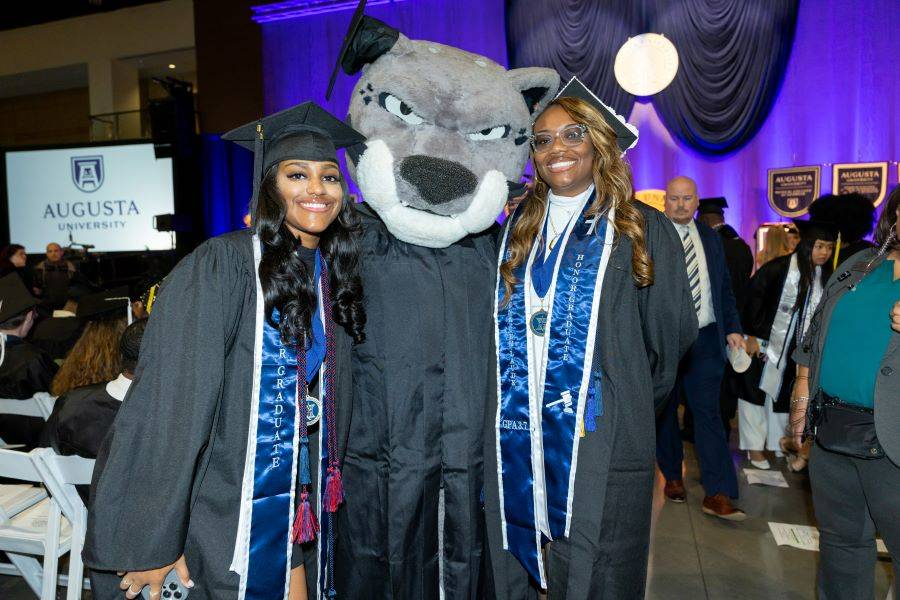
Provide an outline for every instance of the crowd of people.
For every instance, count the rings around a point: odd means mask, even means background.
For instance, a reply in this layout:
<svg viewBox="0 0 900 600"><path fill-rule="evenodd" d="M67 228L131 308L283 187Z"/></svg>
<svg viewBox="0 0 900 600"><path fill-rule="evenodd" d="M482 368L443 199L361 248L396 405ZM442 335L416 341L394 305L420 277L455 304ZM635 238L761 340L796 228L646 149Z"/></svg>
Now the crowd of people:
<svg viewBox="0 0 900 600"><path fill-rule="evenodd" d="M876 531L896 558L900 543L900 406L897 402L900 254L900 187L890 193L870 244L876 209L858 195L824 196L810 206L810 218L761 228L755 254L725 220L726 198L701 198L696 182L683 175L667 181L664 213L636 201L625 153L635 138L606 106L567 86L537 113L529 139L535 180L494 236L477 241L496 248L493 331L497 354L484 360L491 393L471 400L485 405L483 485L467 492L483 504L484 530L460 554L488 557L469 590L446 590L452 598L638 598L644 593L655 469L662 471L666 499L685 503L683 437L692 439L700 466L704 514L729 521L744 521L728 436L736 414L740 448L754 467L765 469L786 455L793 470L808 468L821 540L820 598L872 598ZM258 166L249 228L206 241L169 275L150 318L126 287L74 297L69 289L74 269L57 244L47 245L47 258L30 271L23 247L11 244L0 255L0 397L25 399L44 391L57 397L50 420L4 417L0 429L3 442L99 459L92 488L85 556L96 598L136 597L146 585L154 595L171 569L202 598L230 598L238 587L256 599L283 585L290 600L303 599L353 580L355 542L367 526L345 507L344 486L359 489L366 457L350 435L378 416L352 412L353 349L384 324L366 308L361 270L361 210L351 200L335 151L363 142L365 136L310 102L225 135L255 150ZM366 589L340 589L346 598L368 598ZM365 502L383 502L375 485ZM452 525L442 543L454 544Z"/></svg>

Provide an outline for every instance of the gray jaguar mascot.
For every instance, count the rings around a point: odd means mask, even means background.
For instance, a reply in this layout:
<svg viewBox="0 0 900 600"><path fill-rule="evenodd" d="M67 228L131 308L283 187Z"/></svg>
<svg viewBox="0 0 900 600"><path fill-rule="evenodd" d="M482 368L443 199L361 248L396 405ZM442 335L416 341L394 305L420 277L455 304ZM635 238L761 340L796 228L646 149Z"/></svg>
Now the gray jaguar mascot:
<svg viewBox="0 0 900 600"><path fill-rule="evenodd" d="M488 58L436 43L410 39L358 10L340 56L341 67L349 74L363 70L350 103L348 121L368 138L365 147L350 153L350 172L362 192L363 250L362 263L367 315L366 342L355 347L353 417L343 468L345 506L339 513L336 584L340 598L421 600L475 598L479 592L482 555L482 444L485 405L491 390L492 309L496 264L493 226L510 192L508 182L518 182L527 159L531 113L542 109L560 85L556 71L540 68L506 70Z"/></svg>

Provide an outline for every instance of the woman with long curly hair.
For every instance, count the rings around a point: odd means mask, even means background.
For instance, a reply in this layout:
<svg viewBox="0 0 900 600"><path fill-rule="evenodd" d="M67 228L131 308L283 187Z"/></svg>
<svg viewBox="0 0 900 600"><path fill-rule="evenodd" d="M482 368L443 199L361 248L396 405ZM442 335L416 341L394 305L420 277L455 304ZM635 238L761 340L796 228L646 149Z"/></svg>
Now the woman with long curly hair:
<svg viewBox="0 0 900 600"><path fill-rule="evenodd" d="M358 264L358 222L335 151L364 141L364 137L313 103L308 102L231 131L223 137L255 150L254 189L250 212L252 228L210 239L185 258L163 282L145 333L135 379L98 456L84 557L92 573L94 598L135 598L145 586L155 599L169 572L196 599L281 598L300 600L332 592L334 515L344 501L340 467L350 423L350 345L363 341L365 318Z"/></svg>
<svg viewBox="0 0 900 600"><path fill-rule="evenodd" d="M622 154L636 142L637 133L574 78L533 123L532 155L535 171L534 195L507 220L501 240L496 304L497 396L488 408L485 459L485 492L488 538L496 597L502 599L536 598L541 589L558 598L642 598L649 544L650 513L655 464L654 447L655 415L674 383L679 359L697 336L697 322L690 298L681 244L670 222L659 212L634 200L630 169Z"/></svg>
<svg viewBox="0 0 900 600"><path fill-rule="evenodd" d="M119 316L105 317L89 320L77 341L65 358L51 385L51 393L57 397L76 388L111 381L117 377L121 370L118 346L120 337L127 324L125 314ZM125 313L123 305L121 313Z"/></svg>

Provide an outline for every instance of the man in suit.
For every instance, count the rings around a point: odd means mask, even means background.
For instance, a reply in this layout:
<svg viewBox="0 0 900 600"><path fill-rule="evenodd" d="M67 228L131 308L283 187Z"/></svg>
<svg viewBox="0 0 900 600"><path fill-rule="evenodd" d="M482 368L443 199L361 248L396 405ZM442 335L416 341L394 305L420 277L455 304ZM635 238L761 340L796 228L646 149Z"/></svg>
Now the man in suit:
<svg viewBox="0 0 900 600"><path fill-rule="evenodd" d="M700 198L696 220L717 232L721 237L738 315L742 315L749 288L749 281L754 267L754 259L750 248L732 227L725 222L724 209L729 207L726 198L722 197ZM727 365L721 388L720 399L721 418L725 429L726 441L730 436L730 421L734 418L737 408L737 402L742 390L742 375L735 373L731 366Z"/></svg>
<svg viewBox="0 0 900 600"><path fill-rule="evenodd" d="M726 346L744 348L744 342L721 237L714 230L693 220L699 201L695 182L688 177L679 176L669 181L666 188L665 213L675 226L685 248L685 264L700 328L697 340L682 360L676 385L657 423L657 461L666 481L665 496L675 502L685 502L685 493L682 477L683 448L677 421L677 408L682 393L694 416L694 439L704 489L703 512L721 518L734 521L743 520L746 515L732 505L731 499L738 496L737 479L721 420L719 392L727 358Z"/></svg>

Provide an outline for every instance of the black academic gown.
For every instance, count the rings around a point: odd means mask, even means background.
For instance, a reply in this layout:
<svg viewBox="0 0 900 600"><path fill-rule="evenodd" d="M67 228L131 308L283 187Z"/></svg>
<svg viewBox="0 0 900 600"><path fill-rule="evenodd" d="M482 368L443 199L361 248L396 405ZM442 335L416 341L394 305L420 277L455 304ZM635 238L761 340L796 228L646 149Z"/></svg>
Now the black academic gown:
<svg viewBox="0 0 900 600"><path fill-rule="evenodd" d="M64 359L79 338L84 328L84 321L74 317L51 317L36 324L31 333L30 339L32 343L45 351L54 359Z"/></svg>
<svg viewBox="0 0 900 600"><path fill-rule="evenodd" d="M96 458L102 442L112 425L122 402L106 392L106 383L92 385L76 388L60 396L56 401L52 412L44 427L41 437L41 446L53 448L59 455L76 455L91 459Z"/></svg>
<svg viewBox="0 0 900 600"><path fill-rule="evenodd" d="M164 282L145 333L135 377L110 433L100 448L93 480L84 559L91 572L93 597L97 600L121 600L116 571L147 570L171 564L184 552L195 588L190 593L191 600L230 600L237 597L239 577L229 570L235 542L251 404L256 318L256 294L251 232L247 229L208 240L182 261ZM336 354L336 402L339 452L346 448L350 403L350 339L339 326L335 330ZM315 552L308 555L307 578L311 590L315 590ZM311 456L317 456L316 444L311 445Z"/></svg>
<svg viewBox="0 0 900 600"><path fill-rule="evenodd" d="M580 441L570 538L555 541L548 546L548 599L553 600L598 600L643 598L650 539L651 506L655 468L655 408L662 407L675 381L679 361L697 337L697 321L689 293L682 243L671 223L661 212L638 204L645 217L646 244L654 263L654 284L639 290L631 277L631 242L622 236L612 251L602 286L597 333L595 365L601 365L603 409L595 432L590 432ZM493 576L494 597L499 600L537 599L537 588L516 558L502 547L496 453L495 418L497 407L496 384L494 380L485 425L485 489L488 542Z"/></svg>
<svg viewBox="0 0 900 600"><path fill-rule="evenodd" d="M788 273L792 254L770 260L760 268L750 281L749 293L742 320L746 334L765 340L769 339L773 323L777 313L781 295ZM783 380L779 395L775 400L773 408L775 412L788 412L790 407L790 397L796 372L796 366L791 356L796 346L796 333L786 344L785 355L787 359ZM760 406L765 405L765 393L757 389L754 393L741 397L745 400ZM762 365L758 358L754 358L754 365L748 372L748 376L755 378L757 387L762 370Z"/></svg>
<svg viewBox="0 0 900 600"><path fill-rule="evenodd" d="M8 336L6 342L5 357L0 367L0 398L9 399L27 399L39 392L48 392L53 378L59 368L46 352L26 341L14 336ZM8 444L23 444L30 449L37 446L44 423L42 418L13 415L3 415L0 419L0 438Z"/></svg>
<svg viewBox="0 0 900 600"><path fill-rule="evenodd" d="M492 301L496 267L494 231L467 237L444 249L432 249L405 243L393 237L373 211L362 204L358 209L363 223L362 266L367 316L366 342L353 348L354 415L343 473L347 505L339 517L337 574L338 596L344 599L384 599L425 600L438 599L439 497L442 487L445 499L444 554L444 589L447 600L477 597L482 553L482 424L491 382Z"/></svg>
<svg viewBox="0 0 900 600"><path fill-rule="evenodd" d="M730 225L723 224L715 229L721 236L734 297L738 313L742 314L747 299L749 282L754 266L754 259L750 248ZM728 362L722 381L720 395L720 410L727 434L730 430L729 422L735 416L738 398L742 397L743 383L743 375L735 372Z"/></svg>

